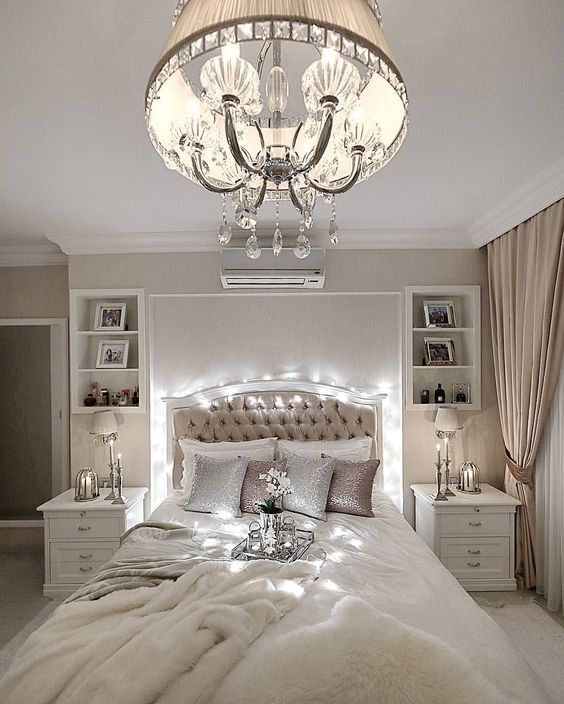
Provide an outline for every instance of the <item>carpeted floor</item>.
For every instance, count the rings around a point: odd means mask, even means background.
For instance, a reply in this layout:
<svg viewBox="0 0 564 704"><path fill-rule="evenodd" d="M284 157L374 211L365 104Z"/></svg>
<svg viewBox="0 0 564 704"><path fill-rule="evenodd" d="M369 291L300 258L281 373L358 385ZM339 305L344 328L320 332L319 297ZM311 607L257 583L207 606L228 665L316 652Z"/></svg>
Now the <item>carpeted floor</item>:
<svg viewBox="0 0 564 704"><path fill-rule="evenodd" d="M564 629L536 603L502 604L496 606L482 606L485 610L507 634L512 642L535 671L556 704L564 704Z"/></svg>
<svg viewBox="0 0 564 704"><path fill-rule="evenodd" d="M42 610L23 627L0 651L0 679L7 670L15 654L28 637L32 633L44 623L59 604L53 601L45 605Z"/></svg>

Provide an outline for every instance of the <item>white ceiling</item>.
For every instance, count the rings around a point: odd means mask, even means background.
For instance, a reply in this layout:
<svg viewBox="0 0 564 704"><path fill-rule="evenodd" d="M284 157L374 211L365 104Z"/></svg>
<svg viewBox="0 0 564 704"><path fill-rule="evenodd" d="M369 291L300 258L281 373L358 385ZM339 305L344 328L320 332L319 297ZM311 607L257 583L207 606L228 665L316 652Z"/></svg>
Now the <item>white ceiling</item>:
<svg viewBox="0 0 564 704"><path fill-rule="evenodd" d="M59 242L65 252L215 248L221 200L166 169L152 147L145 130L143 106L145 82L167 37L176 0L118 0L29 2L1 0L0 11L0 252L50 252L48 239ZM564 3L560 0L431 0L381 0L384 28L407 85L411 107L410 131L402 149L387 167L338 201L342 246L478 246L564 195L564 42Z"/></svg>

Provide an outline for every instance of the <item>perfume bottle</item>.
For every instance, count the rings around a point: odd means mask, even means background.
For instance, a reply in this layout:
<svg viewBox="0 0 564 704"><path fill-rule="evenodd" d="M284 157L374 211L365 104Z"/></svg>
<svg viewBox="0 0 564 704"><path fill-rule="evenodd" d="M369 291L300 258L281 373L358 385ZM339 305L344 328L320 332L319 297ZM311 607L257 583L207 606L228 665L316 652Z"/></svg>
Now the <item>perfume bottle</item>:
<svg viewBox="0 0 564 704"><path fill-rule="evenodd" d="M435 403L440 404L444 404L446 398L444 389L442 387L441 383L438 383L438 386L434 393L434 395Z"/></svg>
<svg viewBox="0 0 564 704"><path fill-rule="evenodd" d="M430 394L429 390L425 389L421 391L421 404L429 404L430 400Z"/></svg>

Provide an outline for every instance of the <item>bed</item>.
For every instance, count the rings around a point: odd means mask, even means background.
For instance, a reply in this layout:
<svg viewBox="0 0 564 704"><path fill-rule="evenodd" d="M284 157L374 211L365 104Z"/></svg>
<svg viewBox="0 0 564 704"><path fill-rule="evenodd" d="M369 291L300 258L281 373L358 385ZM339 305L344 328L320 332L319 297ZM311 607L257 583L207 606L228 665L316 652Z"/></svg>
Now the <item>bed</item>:
<svg viewBox="0 0 564 704"><path fill-rule="evenodd" d="M417 535L385 494L376 489L372 497L374 519L329 512L326 522L295 514L296 523L316 532L310 560L285 565L264 561L235 564L229 560L230 549L245 535L252 516L230 517L186 511L174 491L150 516L149 523L128 535L114 559L27 641L0 686L1 700L7 704L59 701L179 704L184 702L305 704L313 702L452 703L551 702L541 682L492 619L470 598ZM204 392L196 398L167 401L171 483L178 488L183 473L179 438L188 437L209 443L249 441L266 436L296 441L337 441L366 436L374 437L373 454L378 456L382 441L381 399L315 385L277 385L271 382L242 389Z"/></svg>

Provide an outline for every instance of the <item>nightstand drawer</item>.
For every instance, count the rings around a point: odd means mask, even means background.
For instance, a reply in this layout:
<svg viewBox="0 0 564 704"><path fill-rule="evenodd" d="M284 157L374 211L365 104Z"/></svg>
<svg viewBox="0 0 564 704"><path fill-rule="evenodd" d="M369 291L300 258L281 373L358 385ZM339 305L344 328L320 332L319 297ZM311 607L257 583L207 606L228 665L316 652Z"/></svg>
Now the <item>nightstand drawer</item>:
<svg viewBox="0 0 564 704"><path fill-rule="evenodd" d="M80 539L89 540L101 538L115 538L121 536L123 521L118 517L93 517L88 515L80 518L69 517L49 519L50 526L49 539Z"/></svg>
<svg viewBox="0 0 564 704"><path fill-rule="evenodd" d="M474 557L451 557L441 561L457 579L501 579L510 577L509 570L509 558L496 556L488 557L480 556Z"/></svg>
<svg viewBox="0 0 564 704"><path fill-rule="evenodd" d="M490 535L509 536L512 517L509 513L458 512L450 514L441 514L440 529L441 536L448 535Z"/></svg>
<svg viewBox="0 0 564 704"><path fill-rule="evenodd" d="M119 542L111 542L93 543L82 542L78 545L75 543L50 543L50 557L51 563L73 562L87 564L94 562L102 563L108 561L119 547Z"/></svg>
<svg viewBox="0 0 564 704"><path fill-rule="evenodd" d="M474 540L469 538L441 538L440 543L440 555L442 560L457 557L473 558L490 557L501 557L505 558L509 555L510 543L510 537L489 537L479 538Z"/></svg>
<svg viewBox="0 0 564 704"><path fill-rule="evenodd" d="M105 562L91 562L86 564L82 562L78 561L76 562L57 562L51 564L51 582L54 584L81 584L94 574Z"/></svg>

